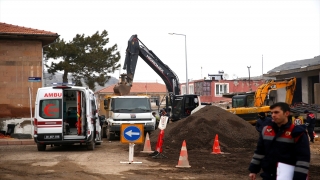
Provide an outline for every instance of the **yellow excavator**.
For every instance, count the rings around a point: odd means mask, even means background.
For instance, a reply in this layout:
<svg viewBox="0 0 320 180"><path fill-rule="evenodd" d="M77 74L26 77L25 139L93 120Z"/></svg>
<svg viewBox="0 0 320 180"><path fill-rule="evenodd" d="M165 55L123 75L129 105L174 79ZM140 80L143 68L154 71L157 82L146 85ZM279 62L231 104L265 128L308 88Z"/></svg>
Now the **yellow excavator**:
<svg viewBox="0 0 320 180"><path fill-rule="evenodd" d="M268 80L263 84L259 86L255 93L247 93L239 95L234 95L232 98L232 108L226 110L237 115L252 124L255 124L258 117L258 113L262 112L266 113L270 113L270 105L276 102L276 97L269 95L284 87L285 89L285 102L291 105L292 103L294 92L296 88L296 77L291 78L272 80Z"/></svg>

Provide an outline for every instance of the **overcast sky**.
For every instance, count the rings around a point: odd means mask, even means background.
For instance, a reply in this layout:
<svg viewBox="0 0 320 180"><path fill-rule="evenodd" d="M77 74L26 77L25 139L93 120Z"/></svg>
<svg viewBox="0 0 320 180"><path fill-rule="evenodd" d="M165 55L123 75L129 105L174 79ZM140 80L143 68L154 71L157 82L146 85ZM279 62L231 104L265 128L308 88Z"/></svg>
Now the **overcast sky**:
<svg viewBox="0 0 320 180"><path fill-rule="evenodd" d="M83 0L79 1L71 0L0 0L0 21L5 23L49 31L57 33L66 41L70 41L77 34L91 35L98 31L108 30L110 41L109 46L117 44L121 55L121 63L123 64L128 40L133 34L137 34L139 39L178 75L181 83L186 81L185 36L171 35L167 33L177 33L186 35L188 71L188 79L196 80L211 74L217 74L219 70L223 70L230 77L248 77L248 66L251 66L251 76L258 76L280 65L286 62L310 58L320 55L320 0L250 0L246 1L240 0L233 1L229 0L213 0L209 1L191 0L180 1L174 0L167 1L163 0L159 1L149 0L142 1L128 0L111 1L107 0ZM153 81L163 82L159 76L139 57L134 80L138 82ZM116 71L112 76L118 77L120 71ZM262 54L264 63L262 69Z"/></svg>

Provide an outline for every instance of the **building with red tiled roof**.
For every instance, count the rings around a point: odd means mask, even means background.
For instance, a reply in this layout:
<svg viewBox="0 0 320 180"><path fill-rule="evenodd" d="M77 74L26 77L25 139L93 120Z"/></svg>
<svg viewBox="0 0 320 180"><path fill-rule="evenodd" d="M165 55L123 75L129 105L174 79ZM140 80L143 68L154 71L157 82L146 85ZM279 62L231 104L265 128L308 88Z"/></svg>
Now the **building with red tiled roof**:
<svg viewBox="0 0 320 180"><path fill-rule="evenodd" d="M1 94L0 95L0 118L7 118L30 117L30 103L33 112L35 111L32 107L34 105L37 89L42 86L43 77L43 63L42 65L43 55L42 50L44 46L48 45L54 42L59 36L58 34L53 32L29 28L0 22L0 83Z"/></svg>
<svg viewBox="0 0 320 180"><path fill-rule="evenodd" d="M165 93L167 92L166 87L164 84L157 83L143 82L133 82L130 92L131 95L144 94ZM113 94L113 89L115 85L111 85L98 91L98 93L103 94Z"/></svg>
<svg viewBox="0 0 320 180"><path fill-rule="evenodd" d="M130 92L130 95L146 95L150 97L151 102L155 102L155 100L159 100L159 102L163 100L167 93L167 90L165 85L160 83L154 82L155 83L149 82L133 82ZM103 102L106 96L109 96L114 94L113 89L115 85L111 85L94 93L97 95L100 102L100 110L101 114L105 114L106 113L103 107Z"/></svg>
<svg viewBox="0 0 320 180"><path fill-rule="evenodd" d="M0 38L1 40L5 39L12 40L16 39L23 40L41 41L43 46L45 46L55 41L59 36L57 33L53 33L53 32L35 29L19 26L10 24L2 23L0 21Z"/></svg>

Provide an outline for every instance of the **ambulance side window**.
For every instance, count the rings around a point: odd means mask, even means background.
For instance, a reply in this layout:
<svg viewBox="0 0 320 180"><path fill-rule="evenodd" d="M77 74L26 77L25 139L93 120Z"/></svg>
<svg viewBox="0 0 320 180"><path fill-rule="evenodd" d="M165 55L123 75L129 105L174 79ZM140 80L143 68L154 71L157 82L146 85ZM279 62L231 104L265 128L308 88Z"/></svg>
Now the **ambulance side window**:
<svg viewBox="0 0 320 180"><path fill-rule="evenodd" d="M60 99L47 99L45 100L40 100L39 111L39 116L46 119L61 119L62 117L62 100Z"/></svg>

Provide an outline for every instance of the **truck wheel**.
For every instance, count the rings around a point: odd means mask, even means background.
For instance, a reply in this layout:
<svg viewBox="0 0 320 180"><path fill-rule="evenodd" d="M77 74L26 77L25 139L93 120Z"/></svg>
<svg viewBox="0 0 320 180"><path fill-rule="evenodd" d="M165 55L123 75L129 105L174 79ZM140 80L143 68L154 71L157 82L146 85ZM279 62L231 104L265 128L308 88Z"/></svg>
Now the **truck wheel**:
<svg viewBox="0 0 320 180"><path fill-rule="evenodd" d="M115 134L110 132L110 130L111 129L107 128L107 134L106 132L107 136L107 139L110 141L115 139Z"/></svg>
<svg viewBox="0 0 320 180"><path fill-rule="evenodd" d="M87 149L90 150L94 150L95 146L95 143L93 139L91 142L87 144Z"/></svg>
<svg viewBox="0 0 320 180"><path fill-rule="evenodd" d="M101 134L98 134L96 140L95 145L101 145L102 137L101 139ZM99 138L98 139L98 137L99 137ZM99 142L98 143L98 141L99 141Z"/></svg>
<svg viewBox="0 0 320 180"><path fill-rule="evenodd" d="M46 145L44 144L37 143L37 147L38 151L45 151L46 149Z"/></svg>
<svg viewBox="0 0 320 180"><path fill-rule="evenodd" d="M106 135L107 131L107 129L108 128L104 127L103 126L102 131L103 138L107 138L107 133Z"/></svg>

